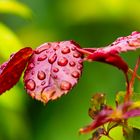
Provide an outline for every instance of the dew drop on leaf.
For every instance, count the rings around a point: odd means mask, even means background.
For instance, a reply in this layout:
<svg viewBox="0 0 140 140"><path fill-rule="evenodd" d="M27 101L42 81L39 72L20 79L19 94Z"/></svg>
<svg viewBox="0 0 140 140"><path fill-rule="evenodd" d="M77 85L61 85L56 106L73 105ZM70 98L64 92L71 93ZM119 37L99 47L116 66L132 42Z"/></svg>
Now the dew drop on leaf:
<svg viewBox="0 0 140 140"><path fill-rule="evenodd" d="M80 46L78 45L72 41L63 41L61 42L54 42L46 43L42 45L35 50L36 53L33 54L29 61L28 66L28 68L30 64L34 63L34 67L31 69L27 68L24 75L25 88L29 94L30 95L35 94L34 99L40 100L42 102L46 103L50 100L54 100L69 92L77 83L82 73L82 69L83 57L75 48ZM26 81L30 80L28 79L32 79L35 83L35 89L29 88L31 86L27 86ZM39 58L44 58L44 54L48 56L42 61L37 62ZM31 74L34 72L34 75ZM79 66L80 68L77 67Z"/></svg>
<svg viewBox="0 0 140 140"><path fill-rule="evenodd" d="M63 66L67 65L68 61L69 60L65 57L63 57L58 60L58 65Z"/></svg>
<svg viewBox="0 0 140 140"><path fill-rule="evenodd" d="M39 71L37 76L38 76L39 81L40 80L44 80L46 77L46 76L45 72L41 71Z"/></svg>
<svg viewBox="0 0 140 140"><path fill-rule="evenodd" d="M36 89L35 88L35 84L34 80L31 80L31 79L27 81L26 84L27 89L32 90Z"/></svg>
<svg viewBox="0 0 140 140"><path fill-rule="evenodd" d="M66 81L62 81L60 87L62 90L70 90L72 86L70 82Z"/></svg>

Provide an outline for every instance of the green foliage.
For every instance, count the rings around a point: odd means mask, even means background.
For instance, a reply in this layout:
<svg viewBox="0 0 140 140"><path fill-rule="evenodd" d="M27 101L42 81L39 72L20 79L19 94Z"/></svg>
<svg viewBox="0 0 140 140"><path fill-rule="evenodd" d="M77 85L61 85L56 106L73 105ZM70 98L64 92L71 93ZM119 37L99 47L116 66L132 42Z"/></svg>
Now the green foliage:
<svg viewBox="0 0 140 140"><path fill-rule="evenodd" d="M132 127L140 130L140 117L136 117L128 119L128 125Z"/></svg>
<svg viewBox="0 0 140 140"><path fill-rule="evenodd" d="M20 16L24 18L31 18L32 12L31 11L26 5L15 0L0 0L0 13L13 14Z"/></svg>

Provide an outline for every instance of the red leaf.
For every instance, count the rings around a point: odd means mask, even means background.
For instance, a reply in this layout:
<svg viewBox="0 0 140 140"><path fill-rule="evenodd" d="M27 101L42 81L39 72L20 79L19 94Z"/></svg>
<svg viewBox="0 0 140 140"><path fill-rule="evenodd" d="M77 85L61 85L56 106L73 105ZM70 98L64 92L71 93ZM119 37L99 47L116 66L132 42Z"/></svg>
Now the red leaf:
<svg viewBox="0 0 140 140"><path fill-rule="evenodd" d="M95 52L91 55L90 55L86 58L93 61L105 62L104 63L110 64L120 69L126 73L127 73L128 69L128 65L127 64L119 55L110 53L111 52L105 53L103 52L105 51L101 51L99 52L97 51Z"/></svg>
<svg viewBox="0 0 140 140"><path fill-rule="evenodd" d="M8 90L14 86L19 80L22 73L27 63L29 58L32 53L32 49L28 47L22 49L16 53L12 55L11 54L10 60L4 63L0 66L0 94L1 94L7 90Z"/></svg>
<svg viewBox="0 0 140 140"><path fill-rule="evenodd" d="M79 45L78 45L72 41L66 41L62 42L46 43L36 49L30 60L26 71L24 77L25 87L27 91L32 97L45 103L46 103L50 100L54 100L70 91L75 84L76 86L76 84L78 80L81 75L83 65L82 56L75 48L79 47Z"/></svg>

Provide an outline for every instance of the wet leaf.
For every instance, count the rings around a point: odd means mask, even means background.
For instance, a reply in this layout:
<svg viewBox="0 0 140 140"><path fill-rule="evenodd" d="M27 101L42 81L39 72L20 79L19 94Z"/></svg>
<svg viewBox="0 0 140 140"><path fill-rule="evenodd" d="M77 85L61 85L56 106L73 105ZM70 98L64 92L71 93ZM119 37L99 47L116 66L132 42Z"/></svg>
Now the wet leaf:
<svg viewBox="0 0 140 140"><path fill-rule="evenodd" d="M83 64L82 56L75 48L80 46L78 45L72 41L64 41L62 42L46 43L37 48L32 56L30 60L26 71L25 72L24 79L25 87L27 91L32 97L45 103L46 103L50 100L54 100L69 92L77 83L79 78L80 78L82 72Z"/></svg>
<svg viewBox="0 0 140 140"><path fill-rule="evenodd" d="M28 61L28 60L32 53L32 49L30 48L24 48L20 50L16 53L10 56L10 60L4 63L0 66L0 94L1 94L7 90L8 90L14 86L19 80L22 73Z"/></svg>
<svg viewBox="0 0 140 140"><path fill-rule="evenodd" d="M103 49L104 52L107 53L109 52L110 53L114 54L124 52L130 51L134 51L139 48L140 48L140 32L137 32L135 31L131 33L131 35L124 37L120 37L116 40L110 45L104 48Z"/></svg>
<svg viewBox="0 0 140 140"><path fill-rule="evenodd" d="M128 71L128 66L126 62L119 56L119 53L123 52L132 51L136 50L136 49L140 48L140 33L138 32L132 32L132 34L130 35L125 37L121 37L119 38L110 45L106 47L100 48L96 48L95 50L91 50L89 47L89 50L85 48L85 54L89 54L88 55L86 58L86 60L97 61L102 62L113 65L114 66L120 69L125 73L129 72ZM84 53L83 49L82 52Z"/></svg>

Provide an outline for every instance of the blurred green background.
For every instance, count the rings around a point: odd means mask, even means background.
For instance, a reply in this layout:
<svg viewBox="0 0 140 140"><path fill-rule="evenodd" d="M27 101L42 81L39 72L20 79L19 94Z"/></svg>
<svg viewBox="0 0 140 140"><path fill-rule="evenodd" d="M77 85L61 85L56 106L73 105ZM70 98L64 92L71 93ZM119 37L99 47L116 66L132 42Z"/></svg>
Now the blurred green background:
<svg viewBox="0 0 140 140"><path fill-rule="evenodd" d="M34 48L45 42L68 40L74 40L82 46L80 47L95 47L106 46L116 39L117 37L129 35L134 30L140 31L140 1L138 0L81 0L0 0L0 63L7 60L12 52L18 51L21 48L27 46ZM91 122L91 120L88 115L89 101L92 95L97 92L103 92L107 94L107 101L110 105L114 105L115 95L119 90L125 90L125 81L122 72L112 66L95 62L91 63L86 62L84 65L83 75L78 84L69 94L56 101L49 102L46 106L39 102L31 99L26 93L23 86L22 77L18 84L4 94L0 96L0 140L87 140L91 134L83 135L78 135L78 129ZM122 55L129 64L132 69L140 52L131 52ZM112 133L116 140L123 140L119 129L118 129ZM135 91L139 91L140 89L139 83L136 83Z"/></svg>

